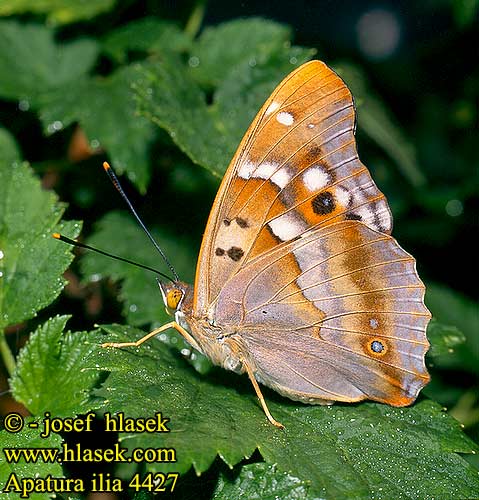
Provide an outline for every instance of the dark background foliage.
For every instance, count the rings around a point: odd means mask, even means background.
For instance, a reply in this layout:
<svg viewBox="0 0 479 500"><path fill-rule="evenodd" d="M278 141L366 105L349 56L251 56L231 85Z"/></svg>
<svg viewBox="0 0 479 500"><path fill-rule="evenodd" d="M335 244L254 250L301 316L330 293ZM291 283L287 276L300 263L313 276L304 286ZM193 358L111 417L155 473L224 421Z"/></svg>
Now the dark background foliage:
<svg viewBox="0 0 479 500"><path fill-rule="evenodd" d="M190 38L213 26L242 17L258 16L291 26L294 45L316 48L316 57L335 67L350 85L358 105L358 147L361 158L390 202L394 218L394 237L417 258L419 273L428 286L427 302L437 321L451 326L450 335L459 335L453 326L465 335L466 343L429 361L433 379L424 394L449 408L449 413L465 425L465 432L477 442L479 435L478 375L479 369L479 322L477 306L477 247L473 237L477 234L478 185L477 124L478 77L477 52L477 2L461 0L378 2L368 1L186 2L130 0L104 3L105 7L71 22L53 9L37 12L32 8L0 9L0 13L19 23L55 27L57 44L79 39L102 42L100 55L92 58L91 74L102 77L92 83L72 80L73 93L65 86L55 91L56 65L50 67L51 91L35 96L35 82L29 82L31 95L18 95L8 86L15 80L9 55L16 47L7 40L0 48L0 125L14 137L22 158L30 162L45 189L53 189L68 206L64 218L83 221L83 238L90 238L103 248L143 262L151 255L146 238L129 255L134 230L113 212L125 207L99 167L106 158L124 175L122 181L132 201L148 225L157 229L173 261L191 280L202 233L224 166L181 144L182 132L147 104L143 86L124 69L128 63L147 61L151 48L130 38L123 51L119 41L107 41L116 29L148 16L175 22ZM140 327L155 322L155 309L136 319L133 299L139 288L121 269L86 258L82 268L76 261L66 275L70 283L60 298L32 319L6 329L10 350L16 354L33 328L55 314L73 314L68 326L74 330L91 330L95 323L127 322ZM132 81L136 85L132 113L140 112L119 139L97 141L95 135L111 138L107 123L102 127L110 102L122 102L119 88L129 92ZM178 57L194 75L196 53L188 51L189 41L176 33L162 43L175 49ZM215 102L220 73L201 73L203 58L195 77L210 104ZM133 138L139 139L145 150L133 152L129 164L115 163L114 150L126 156ZM228 491L225 468L216 461L206 474L205 481L215 485L220 470ZM245 128L232 110L222 125L226 131ZM4 414L17 404L6 394L0 402ZM111 280L98 281L103 275L124 280L122 286ZM120 131L124 117L121 110L116 111ZM4 369L3 389L9 388ZM468 458L478 468L477 458Z"/></svg>

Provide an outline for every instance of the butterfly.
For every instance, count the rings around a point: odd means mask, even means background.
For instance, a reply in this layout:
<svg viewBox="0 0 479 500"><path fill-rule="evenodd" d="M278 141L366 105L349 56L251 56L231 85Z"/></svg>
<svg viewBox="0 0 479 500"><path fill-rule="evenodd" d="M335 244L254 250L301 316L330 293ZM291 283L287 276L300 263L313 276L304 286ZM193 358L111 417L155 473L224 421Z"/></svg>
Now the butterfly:
<svg viewBox="0 0 479 500"><path fill-rule="evenodd" d="M423 360L429 346L425 331L431 315L424 304L425 288L416 271L415 260L391 237L392 217L387 201L358 157L355 139L355 108L351 93L340 77L323 62L315 60L302 65L286 77L273 92L250 125L223 178L209 217L201 246L193 287L179 280L158 281L165 306L175 319L135 342L103 344L107 347L137 346L165 329L174 328L196 349L223 368L248 375L269 421L278 428L283 426L270 414L258 382L291 399L312 404L330 404L335 401L355 402L367 399L398 406L410 405L430 379Z"/></svg>

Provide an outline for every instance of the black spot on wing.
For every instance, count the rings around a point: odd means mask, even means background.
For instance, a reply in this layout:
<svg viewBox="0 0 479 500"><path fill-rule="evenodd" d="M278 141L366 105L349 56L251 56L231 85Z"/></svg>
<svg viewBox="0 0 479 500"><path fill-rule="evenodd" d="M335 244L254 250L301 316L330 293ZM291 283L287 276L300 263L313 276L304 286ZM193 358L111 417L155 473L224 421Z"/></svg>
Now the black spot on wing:
<svg viewBox="0 0 479 500"><path fill-rule="evenodd" d="M244 252L241 248L232 246L227 252L227 255L234 261L238 261L243 257L244 253Z"/></svg>
<svg viewBox="0 0 479 500"><path fill-rule="evenodd" d="M247 228L249 226L247 221L246 220L239 217L236 217L236 223L237 223L239 227L243 228Z"/></svg>
<svg viewBox="0 0 479 500"><path fill-rule="evenodd" d="M319 194L313 198L312 203L312 208L314 212L319 215L325 215L330 213L335 210L336 204L333 196L328 190Z"/></svg>
<svg viewBox="0 0 479 500"><path fill-rule="evenodd" d="M350 212L348 212L347 214L346 212L345 219L348 220L356 220L361 221L362 219L361 215Z"/></svg>

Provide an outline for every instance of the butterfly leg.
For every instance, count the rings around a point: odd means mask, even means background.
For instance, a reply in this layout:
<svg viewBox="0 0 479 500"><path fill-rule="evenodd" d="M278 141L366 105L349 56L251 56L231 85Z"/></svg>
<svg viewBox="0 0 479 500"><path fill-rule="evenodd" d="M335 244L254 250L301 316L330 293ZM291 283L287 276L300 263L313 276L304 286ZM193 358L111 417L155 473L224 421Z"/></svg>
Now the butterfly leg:
<svg viewBox="0 0 479 500"><path fill-rule="evenodd" d="M152 331L136 341L119 343L111 342L103 343L102 347L106 348L111 347L117 348L130 347L137 347L146 341L155 336L159 333L167 329L172 328L177 330L185 339L188 342L194 347L197 348L197 343L190 334L175 321L172 321Z"/></svg>
<svg viewBox="0 0 479 500"><path fill-rule="evenodd" d="M269 410L267 406L258 383L251 368L247 362L242 358L242 363L245 368L248 375L252 383L258 398L260 402L264 412L267 418L272 425L281 429L284 429L284 425L274 419Z"/></svg>

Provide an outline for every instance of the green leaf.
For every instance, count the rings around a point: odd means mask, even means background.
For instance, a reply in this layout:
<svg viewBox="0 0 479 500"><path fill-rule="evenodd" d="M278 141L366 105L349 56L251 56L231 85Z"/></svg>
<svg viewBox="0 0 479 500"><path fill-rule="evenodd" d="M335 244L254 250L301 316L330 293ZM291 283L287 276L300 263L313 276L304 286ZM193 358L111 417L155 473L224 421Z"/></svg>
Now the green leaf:
<svg viewBox="0 0 479 500"><path fill-rule="evenodd" d="M74 86L63 87L42 97L41 102L40 116L46 133L52 133L75 122L79 122L94 148L103 147L110 157L113 166L118 173L126 172L130 180L144 193L150 177L149 160L149 149L154 136L154 129L149 122L135 113L135 104L132 98L131 83L138 77L134 67L129 66L122 68L106 78L98 77L90 79L85 78L76 82Z"/></svg>
<svg viewBox="0 0 479 500"><path fill-rule="evenodd" d="M358 66L344 62L334 64L335 71L343 78L350 89L358 105L357 116L358 125L362 130L366 134L393 159L404 176L415 187L425 186L426 181L418 162L416 149L410 140L403 133L400 126L386 106L380 99L369 87L365 74Z"/></svg>
<svg viewBox="0 0 479 500"><path fill-rule="evenodd" d="M184 52L191 46L191 39L175 24L169 21L162 20L152 17L146 17L141 19L133 21L109 33L104 40L102 45L103 51L113 59L120 63L126 62L130 51L149 53L163 52Z"/></svg>
<svg viewBox="0 0 479 500"><path fill-rule="evenodd" d="M177 463L147 464L148 469L185 471L192 465L198 474L208 469L218 454L230 467L235 465L258 449L268 464L276 463L279 470L311 482L310 493L325 498L367 499L372 498L473 498L479 494L479 475L458 453L473 453L479 449L462 431L459 423L444 413L439 405L425 399L406 409L372 403L326 406L308 406L277 397L268 397L268 404L273 415L286 426L284 431L276 429L267 422L246 379L221 370L202 376L160 342L154 340L138 348L97 350L85 362L88 367L111 371L110 375L97 394L105 398L103 410L116 413L122 411L130 417L153 416L156 411L171 419L168 425L171 432L151 435L121 434L122 443L129 447L162 447L176 449ZM105 326L110 341L125 341L140 338L144 333L124 326ZM138 367L133 376L132 366Z"/></svg>
<svg viewBox="0 0 479 500"><path fill-rule="evenodd" d="M465 369L475 373L479 372L479 337L477 333L479 330L479 311L476 304L470 299L458 292L452 290L443 285L431 283L428 283L425 298L426 304L436 319L442 323L457 326L460 331L464 333L465 337L465 343L459 345L454 349L454 353L441 357L439 361L442 367Z"/></svg>
<svg viewBox="0 0 479 500"><path fill-rule="evenodd" d="M308 488L307 483L284 472L278 471L276 466L264 463L254 463L242 467L238 476L230 479L228 474L221 474L217 485L213 494L212 500L229 500L233 499L242 500L276 500L280 499L297 500L308 500L312 498L307 494Z"/></svg>
<svg viewBox="0 0 479 500"><path fill-rule="evenodd" d="M135 91L140 113L162 128L166 130L180 149L190 157L192 161L209 169L214 174L219 176L224 167L226 154L229 150L227 140L216 127L214 122L209 113L206 103L206 97L199 87L191 78L179 59L170 56L154 62L142 63L139 67L142 78L132 86Z"/></svg>
<svg viewBox="0 0 479 500"><path fill-rule="evenodd" d="M8 165L16 161L20 160L20 152L14 138L9 131L4 128L0 127L0 163L5 163L3 164Z"/></svg>
<svg viewBox="0 0 479 500"><path fill-rule="evenodd" d="M230 21L215 27L209 27L204 30L192 50L190 60L191 73L198 82L207 86L218 86L229 74L235 67L246 62L255 65L258 59L280 47L287 45L291 37L291 27L260 18L249 18Z"/></svg>
<svg viewBox="0 0 479 500"><path fill-rule="evenodd" d="M192 161L204 167L218 177L223 175L247 127L263 103L279 81L297 65L310 58L313 51L294 47L287 50L282 48L258 60L252 68L247 61L230 72L230 76L222 82L213 96L213 105L207 106L206 95L192 79L179 59L170 57L162 57L161 61L145 63L140 66L142 77L134 86L136 93L140 112L168 132L179 148L189 156Z"/></svg>
<svg viewBox="0 0 479 500"><path fill-rule="evenodd" d="M52 302L64 287L65 281L61 276L72 260L71 248L51 237L52 232L62 232L71 237L75 237L79 233L80 224L72 221L64 223L60 220L66 205L58 203L56 195L41 189L40 183L26 164L14 163L10 165L0 162L0 326L0 330L7 326L19 323L35 316L39 310Z"/></svg>
<svg viewBox="0 0 479 500"><path fill-rule="evenodd" d="M0 47L8 47L8 50L0 50L0 96L10 99L17 99L25 101L23 107L28 107L36 104L39 95L45 92L54 90L66 85L71 89L73 83L91 69L96 60L98 50L96 41L90 40L78 40L67 43L58 44L53 40L54 33L51 29L38 25L21 24L14 21L0 21Z"/></svg>
<svg viewBox="0 0 479 500"><path fill-rule="evenodd" d="M446 355L451 355L456 347L464 343L466 339L464 335L457 327L443 324L433 318L428 325L427 336L431 344L431 347L428 353L428 355L435 358Z"/></svg>
<svg viewBox="0 0 479 500"><path fill-rule="evenodd" d="M112 9L116 0L90 0L86 1L68 0L8 0L10 1L0 3L0 15L8 15L30 13L47 15L47 19L50 23L67 24L78 21L91 19L97 15Z"/></svg>
<svg viewBox="0 0 479 500"><path fill-rule="evenodd" d="M34 415L40 415L47 411L56 417L63 417L72 416L90 411L97 407L89 394L92 388L98 380L98 373L86 370L81 370L81 363L84 358L89 356L94 347L88 343L88 334L84 332L63 332L69 316L58 316L51 319L36 329L30 337L28 342L21 350L18 356L16 369L10 381L10 386L16 400L24 404L27 409Z"/></svg>
<svg viewBox="0 0 479 500"><path fill-rule="evenodd" d="M58 462L49 463L42 460L27 462L23 459L16 463L8 463L5 456L5 452L0 453L0 490L2 493L2 499L14 500L18 500L20 497L19 493L15 492L10 488L9 492L2 491L13 472L20 482L22 478L27 478L40 477L44 478L49 475L60 478L64 477L61 466ZM46 448L59 448L62 440L60 435L53 433L46 438L40 437L41 419L24 418L25 427L17 434L10 433L5 430L0 430L0 447L3 451L6 448L27 448L31 449ZM49 498L49 494L32 492L28 497L32 500L44 500ZM30 428L29 424L35 422L39 424L39 428Z"/></svg>

